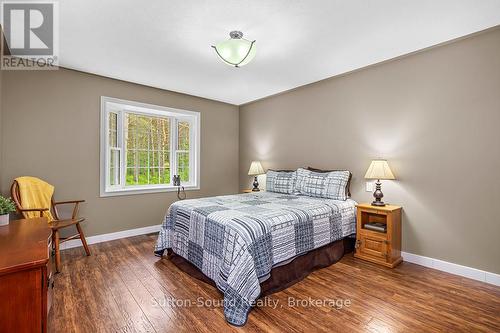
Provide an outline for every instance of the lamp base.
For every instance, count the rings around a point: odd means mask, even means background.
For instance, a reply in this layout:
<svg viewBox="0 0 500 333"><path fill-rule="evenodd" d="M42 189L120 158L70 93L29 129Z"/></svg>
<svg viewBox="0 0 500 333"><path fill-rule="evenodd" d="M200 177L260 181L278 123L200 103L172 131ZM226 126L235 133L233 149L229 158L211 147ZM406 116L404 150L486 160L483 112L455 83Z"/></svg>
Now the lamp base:
<svg viewBox="0 0 500 333"><path fill-rule="evenodd" d="M257 178L257 176L254 177L253 187L252 191L255 192L260 191L259 186L258 188L259 184Z"/></svg>
<svg viewBox="0 0 500 333"><path fill-rule="evenodd" d="M381 190L381 184L380 180L377 180L376 185L376 189L373 194L373 195L375 199L371 204L373 206L375 206L382 207L386 205L381 199L383 198L383 194Z"/></svg>

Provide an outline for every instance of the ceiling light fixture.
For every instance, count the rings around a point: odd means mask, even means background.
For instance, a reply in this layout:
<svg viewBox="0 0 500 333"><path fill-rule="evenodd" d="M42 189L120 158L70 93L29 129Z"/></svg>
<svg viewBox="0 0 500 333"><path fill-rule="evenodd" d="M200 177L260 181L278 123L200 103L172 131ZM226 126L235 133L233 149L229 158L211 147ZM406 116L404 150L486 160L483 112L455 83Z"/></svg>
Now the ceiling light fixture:
<svg viewBox="0 0 500 333"><path fill-rule="evenodd" d="M219 57L227 64L235 67L239 67L243 66L247 64L255 57L256 51L255 40L251 41L243 38L243 33L239 31L233 31L229 33L230 39L219 43L214 46L212 46Z"/></svg>

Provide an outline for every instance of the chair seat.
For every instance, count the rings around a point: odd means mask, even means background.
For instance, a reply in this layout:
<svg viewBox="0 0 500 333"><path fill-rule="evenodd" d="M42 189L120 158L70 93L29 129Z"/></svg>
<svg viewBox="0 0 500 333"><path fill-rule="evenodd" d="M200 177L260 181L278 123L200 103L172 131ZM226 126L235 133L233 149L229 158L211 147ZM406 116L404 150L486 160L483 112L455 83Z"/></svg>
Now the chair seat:
<svg viewBox="0 0 500 333"><path fill-rule="evenodd" d="M49 222L49 226L52 230L56 230L70 226L84 221L86 219L84 218L78 218L76 219L72 219L56 220Z"/></svg>

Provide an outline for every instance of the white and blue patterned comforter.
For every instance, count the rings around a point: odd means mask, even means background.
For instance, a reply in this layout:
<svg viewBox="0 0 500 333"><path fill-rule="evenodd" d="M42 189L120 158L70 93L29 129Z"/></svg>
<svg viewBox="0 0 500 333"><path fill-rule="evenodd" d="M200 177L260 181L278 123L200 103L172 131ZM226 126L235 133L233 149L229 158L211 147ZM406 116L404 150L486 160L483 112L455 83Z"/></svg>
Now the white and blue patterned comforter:
<svg viewBox="0 0 500 333"><path fill-rule="evenodd" d="M193 264L214 281L224 295L224 313L227 321L234 325L245 325L249 312L260 294L259 279L268 275L273 266L290 259L355 233L355 202L350 199L345 201L275 193L271 192L256 192L245 194L231 195L179 201L171 205L162 226L155 250L156 254L163 254L164 249L170 249Z"/></svg>

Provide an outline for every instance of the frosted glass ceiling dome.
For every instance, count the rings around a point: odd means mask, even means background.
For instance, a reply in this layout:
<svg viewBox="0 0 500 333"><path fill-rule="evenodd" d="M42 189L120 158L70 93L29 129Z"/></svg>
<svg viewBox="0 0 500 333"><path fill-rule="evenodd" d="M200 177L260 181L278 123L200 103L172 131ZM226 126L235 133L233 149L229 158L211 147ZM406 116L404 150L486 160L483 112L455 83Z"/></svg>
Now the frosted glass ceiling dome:
<svg viewBox="0 0 500 333"><path fill-rule="evenodd" d="M254 58L256 53L256 49L255 40L251 41L243 38L243 33L239 31L232 31L228 40L218 43L213 47L219 57L227 64L236 67L240 67L245 65L249 63Z"/></svg>

